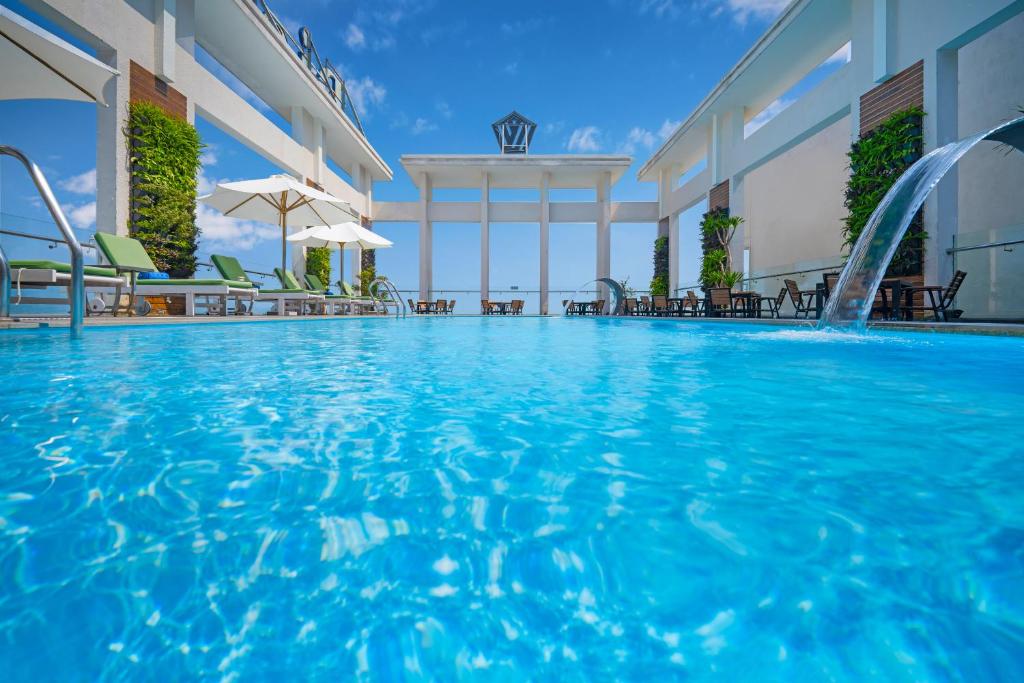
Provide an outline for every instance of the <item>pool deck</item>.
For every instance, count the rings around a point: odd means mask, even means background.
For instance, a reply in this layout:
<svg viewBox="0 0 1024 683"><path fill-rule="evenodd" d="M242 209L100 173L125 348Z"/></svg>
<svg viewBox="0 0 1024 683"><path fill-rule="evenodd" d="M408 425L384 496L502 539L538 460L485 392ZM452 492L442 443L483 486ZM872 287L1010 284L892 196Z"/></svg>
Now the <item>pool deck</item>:
<svg viewBox="0 0 1024 683"><path fill-rule="evenodd" d="M331 319L378 319L394 317L377 314L365 315L323 316L319 315L291 316L258 315L252 316L162 316L158 317L100 316L86 318L84 322L87 327L131 326L136 327L190 324L205 324L272 323L306 321L321 321ZM1024 337L1024 324L976 322L962 322L940 323L925 321L875 321L868 324L871 329L922 332L932 332ZM637 321L667 321L682 324L702 323L711 324L796 327L813 328L818 324L816 320L784 318L779 319L759 318L749 319L735 318L617 316L615 319ZM0 330L14 329L65 328L69 326L69 318L38 318L25 317L0 321ZM522 315L518 316L486 316L504 319L551 317L563 317L559 316ZM421 316L427 318L451 318L486 317L477 315ZM411 314L407 317L421 317Z"/></svg>

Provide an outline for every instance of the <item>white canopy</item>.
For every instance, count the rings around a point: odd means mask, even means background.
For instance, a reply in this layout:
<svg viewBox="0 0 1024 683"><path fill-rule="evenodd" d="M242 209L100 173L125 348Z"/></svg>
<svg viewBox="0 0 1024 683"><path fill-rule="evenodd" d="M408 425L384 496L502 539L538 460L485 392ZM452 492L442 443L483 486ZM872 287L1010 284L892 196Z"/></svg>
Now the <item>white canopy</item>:
<svg viewBox="0 0 1024 683"><path fill-rule="evenodd" d="M295 242L311 247L327 247L333 250L338 248L350 250L360 248L366 249L387 248L394 246L392 242L383 237L352 222L348 222L331 226L313 226L287 237L288 241Z"/></svg>
<svg viewBox="0 0 1024 683"><path fill-rule="evenodd" d="M0 8L0 100L32 99L58 99L94 102L106 106L102 91L110 79L117 76L118 72L61 39L4 7Z"/></svg>
<svg viewBox="0 0 1024 683"><path fill-rule="evenodd" d="M274 175L267 178L218 184L214 192L198 198L202 202L217 209L226 216L278 224L282 230L282 268L287 270L286 257L287 226L331 225L349 221L358 217L348 203L329 194L308 186L288 175Z"/></svg>
<svg viewBox="0 0 1024 683"><path fill-rule="evenodd" d="M310 247L325 247L339 251L339 280L344 279L344 272L343 251L347 249L352 250L359 248L367 249L388 248L394 245L391 241L353 222L347 222L335 225L313 226L287 237L287 240Z"/></svg>

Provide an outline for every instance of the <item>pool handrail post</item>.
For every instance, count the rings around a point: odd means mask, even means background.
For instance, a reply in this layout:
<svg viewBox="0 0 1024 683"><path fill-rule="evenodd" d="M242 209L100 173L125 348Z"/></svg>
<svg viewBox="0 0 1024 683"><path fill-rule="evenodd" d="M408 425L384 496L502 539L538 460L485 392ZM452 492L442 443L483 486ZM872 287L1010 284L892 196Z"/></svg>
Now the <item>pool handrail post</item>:
<svg viewBox="0 0 1024 683"><path fill-rule="evenodd" d="M54 196L48 182L39 167L22 152L14 147L0 145L0 156L10 156L18 160L24 165L51 215L61 232L69 249L71 257L71 279L69 287L70 297L70 331L72 339L81 337L83 328L85 298L84 275L84 256L82 248ZM7 309L9 298L9 270L5 258L2 265L4 284L0 284L0 292L3 296L4 302L3 306Z"/></svg>
<svg viewBox="0 0 1024 683"><path fill-rule="evenodd" d="M10 267L4 251L0 244L0 318L8 318L10 315Z"/></svg>

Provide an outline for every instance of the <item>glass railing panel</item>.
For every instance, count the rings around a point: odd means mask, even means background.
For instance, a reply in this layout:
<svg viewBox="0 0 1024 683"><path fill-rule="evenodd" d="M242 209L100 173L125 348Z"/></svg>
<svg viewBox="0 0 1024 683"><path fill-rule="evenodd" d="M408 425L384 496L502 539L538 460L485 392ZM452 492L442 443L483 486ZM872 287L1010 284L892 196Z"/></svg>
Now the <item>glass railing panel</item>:
<svg viewBox="0 0 1024 683"><path fill-rule="evenodd" d="M967 274L955 300L955 308L963 310L962 319L1003 321L1004 320L1024 320L1024 224L984 230L959 232L954 239L953 256L954 270L964 270Z"/></svg>

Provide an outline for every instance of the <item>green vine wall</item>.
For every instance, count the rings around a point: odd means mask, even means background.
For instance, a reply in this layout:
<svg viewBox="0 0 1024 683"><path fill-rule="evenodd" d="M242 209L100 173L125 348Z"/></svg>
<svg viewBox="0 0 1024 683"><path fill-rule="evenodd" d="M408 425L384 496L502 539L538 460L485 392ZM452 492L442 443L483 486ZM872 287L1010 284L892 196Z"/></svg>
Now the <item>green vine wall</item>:
<svg viewBox="0 0 1024 683"><path fill-rule="evenodd" d="M873 130L853 144L849 153L851 175L847 185L844 203L849 212L844 223L844 247L848 250L855 244L871 214L898 177L922 156L923 146L922 122L925 112L915 107L894 113ZM909 227L888 269L888 275L899 276L919 275L922 271L924 242L927 235L923 228L923 218L920 210Z"/></svg>
<svg viewBox="0 0 1024 683"><path fill-rule="evenodd" d="M306 249L306 260L305 271L318 277L325 287L331 287L331 250L327 247L312 247Z"/></svg>
<svg viewBox="0 0 1024 683"><path fill-rule="evenodd" d="M196 222L196 177L201 165L199 160L202 144L195 128L186 121L169 115L157 106L147 102L132 102L129 106L129 116L124 133L128 142L131 189L129 234L141 242L158 268L174 277L191 277L195 273L197 244L199 232Z"/></svg>
<svg viewBox="0 0 1024 683"><path fill-rule="evenodd" d="M667 236L661 236L656 239L654 245L653 261L654 273L650 285L650 294L653 296L667 296L669 287L668 273L669 271L669 241Z"/></svg>

